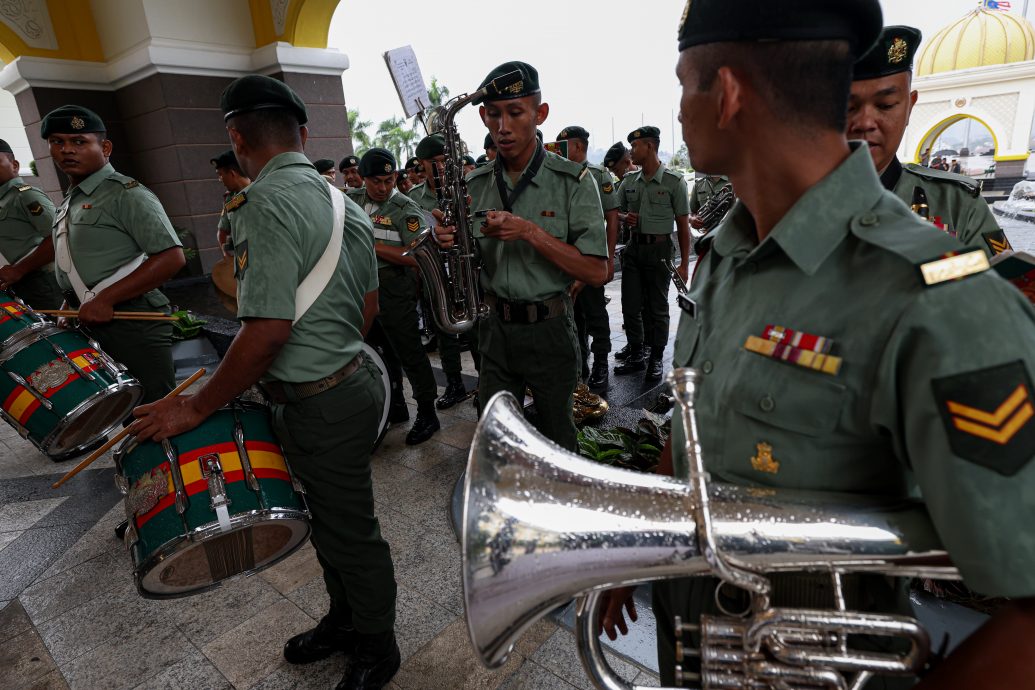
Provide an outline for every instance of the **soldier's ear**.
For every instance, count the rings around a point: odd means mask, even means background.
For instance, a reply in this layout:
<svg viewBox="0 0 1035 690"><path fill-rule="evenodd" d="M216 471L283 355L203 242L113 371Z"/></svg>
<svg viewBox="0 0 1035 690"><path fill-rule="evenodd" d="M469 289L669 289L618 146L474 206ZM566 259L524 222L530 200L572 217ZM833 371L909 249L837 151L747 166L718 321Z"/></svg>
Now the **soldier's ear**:
<svg viewBox="0 0 1035 690"><path fill-rule="evenodd" d="M907 107L906 124L907 126L910 120L911 112L916 103L918 99L918 90L912 90L909 95L909 103Z"/></svg>
<svg viewBox="0 0 1035 690"><path fill-rule="evenodd" d="M542 125L548 117L549 111L549 104L544 102L538 105L536 109L536 125Z"/></svg>
<svg viewBox="0 0 1035 690"><path fill-rule="evenodd" d="M717 99L716 106L717 121L716 126L721 129L728 127L740 112L744 104L745 92L745 85L741 77L729 67L724 66L719 68L717 75L712 87L712 95Z"/></svg>
<svg viewBox="0 0 1035 690"><path fill-rule="evenodd" d="M102 153L105 158L110 158L113 148L113 142L109 139L106 138L101 141L101 145Z"/></svg>
<svg viewBox="0 0 1035 690"><path fill-rule="evenodd" d="M303 125L299 128L300 140L303 148L308 138L308 130L307 126Z"/></svg>

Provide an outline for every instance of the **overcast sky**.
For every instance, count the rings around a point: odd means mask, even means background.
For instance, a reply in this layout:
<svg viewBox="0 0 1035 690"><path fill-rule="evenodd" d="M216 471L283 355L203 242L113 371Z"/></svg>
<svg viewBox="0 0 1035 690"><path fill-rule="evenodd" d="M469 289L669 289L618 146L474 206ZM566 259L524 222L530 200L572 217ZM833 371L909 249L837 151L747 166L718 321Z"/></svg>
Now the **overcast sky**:
<svg viewBox="0 0 1035 690"><path fill-rule="evenodd" d="M677 25L685 0L642 0L638 3L614 0L525 0L517 4L467 0L429 1L400 0L384 3L342 2L331 24L329 45L349 55L351 66L343 75L347 107L358 109L364 119L377 122L403 113L382 56L386 50L412 44L427 83L434 75L456 95L473 90L493 67L508 60L524 60L538 69L544 97L552 109L542 129L549 142L566 125L579 124L591 131L591 148L605 149L642 124L653 124L662 130L662 149L670 151L680 147L677 113L679 92L675 74ZM908 24L920 28L926 38L976 7L977 0L881 0L886 24ZM477 156L486 132L474 107L470 107L458 118L459 129ZM1014 11L1020 14L1026 0L1013 0ZM1035 18L1035 4L1033 0L1027 16Z"/></svg>

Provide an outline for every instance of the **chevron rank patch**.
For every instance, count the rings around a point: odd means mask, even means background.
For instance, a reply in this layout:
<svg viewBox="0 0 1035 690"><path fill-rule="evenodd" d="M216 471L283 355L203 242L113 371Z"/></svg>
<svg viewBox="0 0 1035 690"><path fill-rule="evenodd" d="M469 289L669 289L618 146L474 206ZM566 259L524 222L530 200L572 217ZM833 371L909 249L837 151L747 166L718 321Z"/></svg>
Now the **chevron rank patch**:
<svg viewBox="0 0 1035 690"><path fill-rule="evenodd" d="M44 208L40 202L36 201L27 206L29 213L34 216L38 216L42 214L44 210Z"/></svg>
<svg viewBox="0 0 1035 690"><path fill-rule="evenodd" d="M409 232L414 233L419 231L420 227L420 221L418 217L414 216L410 216L406 218L406 227Z"/></svg>
<svg viewBox="0 0 1035 690"><path fill-rule="evenodd" d="M249 258L248 249L248 241L247 240L235 245L234 250L235 255L234 274L236 278L243 279L244 274L247 267Z"/></svg>
<svg viewBox="0 0 1035 690"><path fill-rule="evenodd" d="M603 193L607 194L611 194L614 190L613 183L609 182L603 183L602 189Z"/></svg>
<svg viewBox="0 0 1035 690"><path fill-rule="evenodd" d="M1012 248L1004 232L1000 229L999 231L983 236L993 256L1000 254Z"/></svg>
<svg viewBox="0 0 1035 690"><path fill-rule="evenodd" d="M1007 364L934 380L931 385L953 453L964 459L992 470L1004 476L1013 476L1035 456L1035 408L1032 381L1023 361L1018 360Z"/></svg>

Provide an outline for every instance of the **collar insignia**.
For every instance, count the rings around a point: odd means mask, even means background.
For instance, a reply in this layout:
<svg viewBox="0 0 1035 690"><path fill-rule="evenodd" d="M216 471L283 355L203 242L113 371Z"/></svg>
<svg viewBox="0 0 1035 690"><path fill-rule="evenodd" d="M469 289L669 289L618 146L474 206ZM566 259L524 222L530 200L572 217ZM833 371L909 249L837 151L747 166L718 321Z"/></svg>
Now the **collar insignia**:
<svg viewBox="0 0 1035 690"><path fill-rule="evenodd" d="M756 454L751 457L751 464L753 469L757 471L772 474L778 473L780 468L780 463L773 455L773 448L770 444L763 442L759 442L756 446Z"/></svg>

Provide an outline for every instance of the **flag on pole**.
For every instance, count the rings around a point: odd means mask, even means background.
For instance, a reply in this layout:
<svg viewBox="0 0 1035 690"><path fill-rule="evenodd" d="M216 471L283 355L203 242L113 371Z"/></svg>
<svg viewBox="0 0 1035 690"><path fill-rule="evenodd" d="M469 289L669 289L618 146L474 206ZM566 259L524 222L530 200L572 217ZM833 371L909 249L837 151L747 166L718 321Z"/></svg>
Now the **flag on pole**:
<svg viewBox="0 0 1035 690"><path fill-rule="evenodd" d="M983 0L984 7L991 10L1009 11L1011 8L1011 3L1005 0Z"/></svg>

